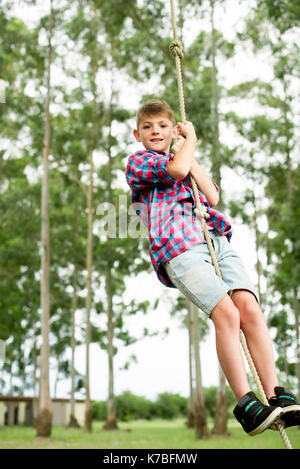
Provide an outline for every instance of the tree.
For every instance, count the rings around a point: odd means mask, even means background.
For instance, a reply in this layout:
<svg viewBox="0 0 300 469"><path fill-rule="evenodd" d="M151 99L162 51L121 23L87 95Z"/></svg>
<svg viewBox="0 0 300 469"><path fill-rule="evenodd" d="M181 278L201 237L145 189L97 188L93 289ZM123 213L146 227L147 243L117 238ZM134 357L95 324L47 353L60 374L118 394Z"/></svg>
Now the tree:
<svg viewBox="0 0 300 469"><path fill-rule="evenodd" d="M196 432L196 438L200 439L206 437L208 433L206 415L205 403L203 390L202 383L199 347L200 343L200 328L197 308L193 303L189 302L188 303L189 316L193 325L192 330L192 341L193 345L194 353L196 385L194 400L194 406L195 412L194 416L195 422L194 424Z"/></svg>
<svg viewBox="0 0 300 469"><path fill-rule="evenodd" d="M41 261L42 278L41 279L41 311L42 316L41 321L42 342L40 368L41 369L40 396L40 409L36 422L37 436L48 437L51 435L52 418L49 379L49 332L50 310L50 239L49 212L49 165L50 145L51 119L50 110L51 88L52 41L54 16L52 0L50 0L49 24L48 29L47 65L46 78L46 91L44 132L42 196L41 203L41 242L42 246Z"/></svg>
<svg viewBox="0 0 300 469"><path fill-rule="evenodd" d="M212 93L211 112L212 134L212 152L211 156L212 162L212 174L215 180L221 185L221 169L222 165L221 156L221 148L219 136L220 119L219 116L219 99L218 84L216 60L217 36L214 17L216 4L215 0L210 0L210 11L211 33L211 85ZM217 396L216 410L216 414L214 426L212 434L223 435L228 433L227 428L227 404L226 379L219 365L219 384ZM221 195L219 203L220 210L224 210L223 196Z"/></svg>
<svg viewBox="0 0 300 469"><path fill-rule="evenodd" d="M93 206L94 167L93 155L95 150L97 129L96 125L96 102L97 98L96 91L96 85L95 81L98 68L97 39L98 31L98 15L96 10L93 11L92 28L94 40L92 41L91 62L91 86L92 90L91 117L91 139L88 150L89 156L89 183L87 197L88 225L87 248L87 286L86 309L86 374L85 379L86 399L85 422L85 428L88 432L92 430L92 412L90 396L90 376L89 372L90 362L89 354L91 335L91 327L90 318L92 302L92 283L93 261L93 215L94 211Z"/></svg>
<svg viewBox="0 0 300 469"><path fill-rule="evenodd" d="M283 33L294 27L299 26L300 22L300 8L298 0L258 0L258 7L262 8L265 6L269 17L271 21L275 22L277 26L281 33Z"/></svg>
<svg viewBox="0 0 300 469"><path fill-rule="evenodd" d="M89 64L86 73L86 89L83 93L91 96L89 104L83 106L82 113L88 129L85 138L89 164L88 177L88 188L79 180L80 185L83 189L87 198L87 234L86 257L86 269L87 273L86 282L86 287L87 291L86 298L86 363L85 386L86 393L85 400L85 429L92 432L92 413L90 393L90 352L91 330L91 312L93 301L92 288L93 262L93 241L94 207L93 203L95 171L94 164L94 154L99 142L99 132L101 119L99 119L99 106L96 79L99 68L99 61L101 60L100 49L98 42L99 27L99 13L95 4L88 8L88 13L84 9L84 5L80 4L78 9L66 28L68 36L73 40L80 41L80 45L83 53L89 58ZM89 14L91 18L87 18L86 14Z"/></svg>
<svg viewBox="0 0 300 469"><path fill-rule="evenodd" d="M9 372L22 372L22 384L23 388L29 385L29 380L24 371L27 361L22 348L31 335L31 325L38 320L36 312L39 304L38 293L38 283L34 274L38 265L37 247L38 239L38 225L35 218L35 214L38 210L38 197L39 185L34 186L29 183L26 173L27 158L23 151L23 146L20 142L22 133L30 127L28 116L32 109L33 101L24 91L31 74L29 63L34 69L40 61L40 56L37 51L37 36L35 32L29 30L23 22L11 14L12 3L2 3L0 10L0 21L1 27L0 52L1 58L0 77L1 83L5 85L5 91L4 96L1 89L0 120L0 192L1 196L0 205L1 222L0 237L0 293L0 306L1 312L0 339L8 343L14 336L18 345L14 351L10 345L6 351L6 362L3 369L2 378L6 377ZM37 53L31 58L30 55L33 50ZM39 70L40 74L44 67L40 66Z"/></svg>

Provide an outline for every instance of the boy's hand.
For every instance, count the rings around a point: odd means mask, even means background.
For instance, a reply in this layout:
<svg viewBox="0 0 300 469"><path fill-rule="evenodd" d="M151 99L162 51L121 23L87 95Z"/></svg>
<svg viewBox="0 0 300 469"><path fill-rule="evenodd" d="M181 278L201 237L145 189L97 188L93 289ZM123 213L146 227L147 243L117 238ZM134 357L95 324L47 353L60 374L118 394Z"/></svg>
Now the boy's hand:
<svg viewBox="0 0 300 469"><path fill-rule="evenodd" d="M194 157L195 148L197 140L196 135L193 124L190 122L183 123L179 122L177 125L177 132L175 131L172 136L176 138L176 141L173 148L171 149L175 151L175 155L173 159L169 161L168 166L168 173L175 179L184 179L190 171L191 167Z"/></svg>
<svg viewBox="0 0 300 469"><path fill-rule="evenodd" d="M176 139L171 149L172 153L176 154L179 151L183 144L185 140L185 138L183 136L179 135Z"/></svg>
<svg viewBox="0 0 300 469"><path fill-rule="evenodd" d="M194 143L196 143L197 139L194 127L192 123L190 122L186 122L186 124L184 124L180 122L178 122L177 127L179 131L179 134L186 138L187 139L191 140Z"/></svg>

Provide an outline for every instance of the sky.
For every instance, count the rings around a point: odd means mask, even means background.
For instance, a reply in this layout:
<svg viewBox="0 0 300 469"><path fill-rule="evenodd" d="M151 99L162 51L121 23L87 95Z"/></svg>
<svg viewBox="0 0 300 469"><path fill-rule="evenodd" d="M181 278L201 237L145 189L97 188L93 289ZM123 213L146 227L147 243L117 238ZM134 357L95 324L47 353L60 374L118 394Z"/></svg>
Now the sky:
<svg viewBox="0 0 300 469"><path fill-rule="evenodd" d="M153 301L157 296L161 300L158 308L147 315L130 317L130 331L139 335L144 327L154 330L158 329L162 331L167 327L171 330L168 335L161 335L147 338L121 350L115 358L115 393L119 394L126 390L153 399L161 392L174 392L188 397L189 391L188 334L177 318L171 318L169 312L177 292L162 285L153 271L128 280L127 299L134 297L140 301L147 299ZM232 85L257 76L257 70L265 80L272 80L271 68L260 59L250 56L241 50L231 59L219 65L220 79L226 86L230 83ZM108 363L107 354L96 345L91 345L90 355L91 397L96 400L106 400L108 391ZM218 361L216 356L213 326L209 320L209 335L200 347L201 352L202 380L204 386L218 385ZM257 282L254 266L256 259L253 237L247 227L234 224L234 234L231 243L246 264L253 282ZM220 27L230 40L241 25L240 17L245 14L247 1L240 4L234 0L226 2L227 10L219 13L216 28ZM239 191L243 191L243 183L234 171L226 170L223 176L223 190L228 198L238 196ZM142 88L136 88L135 84L126 83L126 89L120 94L124 104L132 109L137 106ZM76 350L75 362L77 370L85 375L85 346L79 346ZM70 382L62 382L58 384L57 397L66 397L70 389ZM133 363L127 371L119 371L131 354L137 355L137 363ZM33 14L32 6L29 14L27 10L19 10L23 19ZM141 148L132 138L130 152ZM195 21L195 29L204 27L206 23L202 21ZM51 385L53 394L55 373L52 373Z"/></svg>

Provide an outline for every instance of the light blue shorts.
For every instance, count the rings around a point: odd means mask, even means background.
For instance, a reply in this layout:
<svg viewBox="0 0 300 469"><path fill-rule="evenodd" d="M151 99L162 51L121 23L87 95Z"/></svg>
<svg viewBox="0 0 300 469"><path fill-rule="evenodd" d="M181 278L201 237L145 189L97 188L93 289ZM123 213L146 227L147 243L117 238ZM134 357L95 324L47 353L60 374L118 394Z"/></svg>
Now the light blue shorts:
<svg viewBox="0 0 300 469"><path fill-rule="evenodd" d="M232 248L225 236L220 235L214 231L210 231L210 236L213 242L217 259L222 275L222 279L216 274L208 248L207 243L200 243L180 254L164 264L168 275L172 282L181 292L204 312L209 316L216 305L226 294L238 289L247 290L254 294L257 300L258 295L248 275L241 259Z"/></svg>

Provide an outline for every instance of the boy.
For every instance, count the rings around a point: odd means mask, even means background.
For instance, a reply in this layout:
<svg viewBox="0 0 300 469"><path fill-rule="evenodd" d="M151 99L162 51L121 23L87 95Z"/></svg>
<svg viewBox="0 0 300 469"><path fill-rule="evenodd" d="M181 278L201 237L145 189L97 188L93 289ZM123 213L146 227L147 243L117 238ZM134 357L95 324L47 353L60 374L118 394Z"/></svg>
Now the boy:
<svg viewBox="0 0 300 469"><path fill-rule="evenodd" d="M257 300L255 291L240 259L230 246L231 227L224 214L212 208L218 203L218 188L196 161L194 155L197 138L191 122L175 124L173 111L167 103L157 100L152 100L141 106L137 113L137 128L133 131L137 141L142 143L145 149L137 152L129 157L126 173L127 180L132 192L132 203L138 205L137 213L148 226L151 260L160 282L169 287L176 287L211 319L215 327L217 355L221 366L238 402L234 410L234 415L248 434L255 435L271 427L279 417L285 427L300 424L300 408L291 392L278 386L271 341L267 327ZM199 189L200 201L206 206L209 217L207 223L222 274L223 280L216 275L201 226L194 213L195 203L189 175L194 178ZM241 328L245 336L249 349L269 402L270 406L263 405L249 388L240 343L239 332ZM172 149L175 154L169 154L172 139L176 141Z"/></svg>

